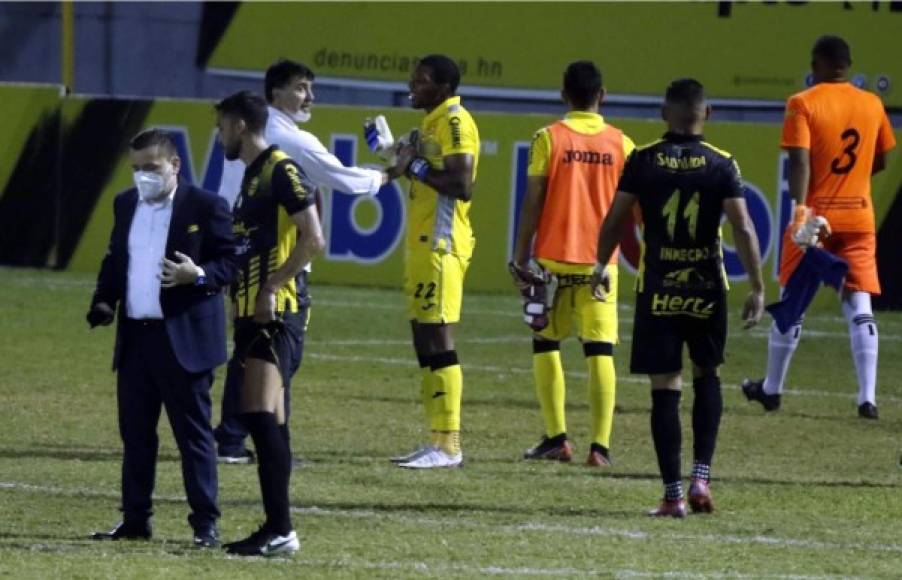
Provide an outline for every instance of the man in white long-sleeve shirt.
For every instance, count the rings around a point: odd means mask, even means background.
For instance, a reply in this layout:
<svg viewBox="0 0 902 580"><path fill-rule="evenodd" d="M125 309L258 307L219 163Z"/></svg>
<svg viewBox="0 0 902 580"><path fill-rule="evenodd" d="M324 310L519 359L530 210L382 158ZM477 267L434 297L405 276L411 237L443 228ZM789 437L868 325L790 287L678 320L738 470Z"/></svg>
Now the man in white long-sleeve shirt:
<svg viewBox="0 0 902 580"><path fill-rule="evenodd" d="M397 166L382 170L357 167L345 167L312 133L298 129L297 122L307 122L314 98L313 89L314 73L305 65L289 60L279 60L267 69L265 77L265 97L269 104L265 138L268 143L276 145L298 163L304 172L303 176L312 189L325 188L355 195L375 195L383 185L403 174L404 168ZM238 418L243 369L234 356L228 366L222 404L221 422L216 429L219 461L229 463L251 463L254 455L244 446L247 432ZM299 310L297 324L301 330L300 339L291 362L291 376L295 374L301 363L310 300L307 290L308 271L304 271L297 279ZM243 161L225 161L219 192L232 206L240 188L245 169ZM289 409L289 389L285 389L285 408L287 417Z"/></svg>

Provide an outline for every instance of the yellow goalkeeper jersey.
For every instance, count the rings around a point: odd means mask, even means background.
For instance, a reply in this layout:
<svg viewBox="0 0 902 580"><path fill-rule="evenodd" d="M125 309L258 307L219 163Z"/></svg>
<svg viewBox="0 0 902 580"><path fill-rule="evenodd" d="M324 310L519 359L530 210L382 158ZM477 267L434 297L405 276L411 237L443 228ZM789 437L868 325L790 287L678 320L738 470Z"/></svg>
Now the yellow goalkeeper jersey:
<svg viewBox="0 0 902 580"><path fill-rule="evenodd" d="M409 212L406 243L408 251L436 250L448 252L463 257L471 257L475 241L469 219L470 203L439 194L436 190L422 182L413 179L410 190ZM448 99L425 116L421 125L418 154L428 160L432 167L441 170L444 166L444 157L457 154L469 154L473 156L473 178L475 182L480 146L477 127L472 117L463 107L457 95Z"/></svg>

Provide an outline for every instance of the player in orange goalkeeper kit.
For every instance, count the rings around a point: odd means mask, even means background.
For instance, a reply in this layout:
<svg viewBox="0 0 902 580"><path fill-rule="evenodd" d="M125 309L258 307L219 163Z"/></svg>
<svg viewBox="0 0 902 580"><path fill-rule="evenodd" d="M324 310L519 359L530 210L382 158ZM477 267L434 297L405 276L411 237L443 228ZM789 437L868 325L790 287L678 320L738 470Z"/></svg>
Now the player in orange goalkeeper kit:
<svg viewBox="0 0 902 580"><path fill-rule="evenodd" d="M871 309L871 295L881 294L876 264L876 233L870 181L871 175L885 168L885 153L896 145L892 130L882 103L877 96L853 86L847 79L852 60L848 44L837 36L823 36L816 41L812 53L812 71L816 85L790 97L787 103L781 145L788 152L790 163L789 186L795 205L793 222L786 231L780 268L780 284L785 286L809 246L822 242L824 249L848 261L849 270L842 293L842 311L848 323L852 352L859 384L858 413L862 418L878 419L875 395L878 342L877 328ZM789 362L800 340L801 318L783 335L774 324L770 331L766 377L759 381L746 380L742 387L747 399L761 402L767 411L778 409Z"/></svg>

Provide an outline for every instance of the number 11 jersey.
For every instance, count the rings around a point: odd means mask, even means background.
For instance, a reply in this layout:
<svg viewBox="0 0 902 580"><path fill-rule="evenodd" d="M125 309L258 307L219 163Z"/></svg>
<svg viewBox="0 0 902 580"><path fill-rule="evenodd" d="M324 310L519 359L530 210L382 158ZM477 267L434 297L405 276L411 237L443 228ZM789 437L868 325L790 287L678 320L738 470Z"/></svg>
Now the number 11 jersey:
<svg viewBox="0 0 902 580"><path fill-rule="evenodd" d="M811 177L805 203L818 215L825 216L834 232L875 233L875 221L871 195L871 176L875 155L887 151L896 145L890 122L879 97L845 82L823 82L790 97L787 102L781 141L782 148L801 148L810 150Z"/></svg>
<svg viewBox="0 0 902 580"><path fill-rule="evenodd" d="M724 294L728 286L723 266L720 228L724 199L744 196L739 167L730 154L705 142L701 135L681 135L667 132L662 139L634 150L627 161L617 189L636 196L641 212L643 246L637 285L638 292L665 292L682 296L713 297Z"/></svg>

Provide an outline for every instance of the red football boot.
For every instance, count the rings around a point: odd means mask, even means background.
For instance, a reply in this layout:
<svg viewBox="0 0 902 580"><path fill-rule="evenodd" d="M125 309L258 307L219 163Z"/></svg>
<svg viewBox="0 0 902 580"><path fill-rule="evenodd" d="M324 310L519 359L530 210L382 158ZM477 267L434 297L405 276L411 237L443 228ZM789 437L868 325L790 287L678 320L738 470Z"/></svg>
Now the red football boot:
<svg viewBox="0 0 902 580"><path fill-rule="evenodd" d="M693 513L710 513L714 511L713 498L708 485L708 481L701 479L692 479L690 485L688 495L688 502Z"/></svg>
<svg viewBox="0 0 902 580"><path fill-rule="evenodd" d="M562 462L567 462L571 461L574 449L564 433L552 438L545 436L542 439L537 445L527 450L523 455L524 459L531 460L556 460Z"/></svg>
<svg viewBox="0 0 902 580"><path fill-rule="evenodd" d="M610 458L609 453L604 447L596 443L592 443L590 449L586 462L586 466L601 468L607 468L612 466L612 462Z"/></svg>

